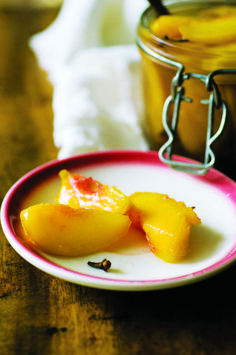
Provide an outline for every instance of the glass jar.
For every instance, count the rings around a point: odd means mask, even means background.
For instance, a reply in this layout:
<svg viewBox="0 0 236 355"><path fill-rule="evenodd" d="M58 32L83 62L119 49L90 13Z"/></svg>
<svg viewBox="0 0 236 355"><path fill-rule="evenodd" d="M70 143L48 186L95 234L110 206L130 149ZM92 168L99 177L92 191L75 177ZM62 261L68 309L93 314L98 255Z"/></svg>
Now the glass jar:
<svg viewBox="0 0 236 355"><path fill-rule="evenodd" d="M206 45L188 42L174 41L158 38L152 31L150 27L158 16L155 10L151 7L142 14L138 28L137 42L141 55L143 90L145 109L144 130L149 140L151 149L160 150L162 159L175 167L174 158L172 158L175 154L191 158L204 163L193 168L176 163L176 168L202 174L206 172L212 165L231 177L236 178L236 65L236 43L234 51L225 44L210 47ZM172 1L164 2L171 14L179 15L195 13L207 7L220 6L218 1ZM236 1L224 1L220 3L236 6Z"/></svg>

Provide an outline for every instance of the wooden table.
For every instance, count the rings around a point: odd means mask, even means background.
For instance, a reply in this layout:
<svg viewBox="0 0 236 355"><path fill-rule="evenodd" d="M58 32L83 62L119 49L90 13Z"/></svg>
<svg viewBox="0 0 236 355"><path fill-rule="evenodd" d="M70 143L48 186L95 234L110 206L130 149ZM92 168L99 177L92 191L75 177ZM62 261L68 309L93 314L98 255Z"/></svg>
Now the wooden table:
<svg viewBox="0 0 236 355"><path fill-rule="evenodd" d="M138 354L179 355L236 355L236 266L210 279L192 285L179 288L153 292L123 292L94 289L66 282L44 273L28 263L15 252L1 231L0 240L0 355L45 354L59 355L63 354L120 355ZM53 116L52 105L52 88L45 73L39 68L36 58L27 45L28 37L43 26L44 21L48 21L53 14L35 14L24 12L15 12L1 9L0 14L0 185L1 200L14 182L28 171L43 163L56 158L57 151L53 144L52 133Z"/></svg>

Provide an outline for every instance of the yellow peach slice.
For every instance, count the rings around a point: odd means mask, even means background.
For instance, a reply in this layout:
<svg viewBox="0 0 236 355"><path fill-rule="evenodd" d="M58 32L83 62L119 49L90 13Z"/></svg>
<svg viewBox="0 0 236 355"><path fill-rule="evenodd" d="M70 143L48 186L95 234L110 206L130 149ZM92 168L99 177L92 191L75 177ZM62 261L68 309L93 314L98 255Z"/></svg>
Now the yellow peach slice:
<svg viewBox="0 0 236 355"><path fill-rule="evenodd" d="M236 16L230 16L223 18L216 18L209 20L209 19L198 21L197 20L190 22L186 25L180 26L179 30L183 37L188 39L190 41L199 43L207 45L216 45L233 42L236 40L236 32L235 28Z"/></svg>
<svg viewBox="0 0 236 355"><path fill-rule="evenodd" d="M191 17L173 15L169 16L170 15L164 15L162 16L161 16L156 20L152 23L151 28L152 32L159 38L179 41L185 39L183 35L179 30L180 27L185 25L189 23L191 21Z"/></svg>
<svg viewBox="0 0 236 355"><path fill-rule="evenodd" d="M182 35L189 40L193 42L196 42L207 45L218 45L232 42L231 43L235 42L236 36L235 24L236 20L236 6L226 6L216 6L200 12L192 21L185 24L180 25L179 30Z"/></svg>
<svg viewBox="0 0 236 355"><path fill-rule="evenodd" d="M113 186L104 185L99 182L91 177L86 177L80 174L72 174L68 171L64 169L65 170L60 171L59 175L61 179L61 186L56 202L63 204L68 205L73 208L86 207L105 210L123 214L127 211L130 206L130 202L128 197L124 194L117 188Z"/></svg>
<svg viewBox="0 0 236 355"><path fill-rule="evenodd" d="M33 245L45 252L52 254L64 256L83 256L103 250L120 239L124 237L127 233L131 223L129 217L124 215L102 210L83 208L74 209L66 205L54 204L38 204L21 211L20 216L21 222L26 240Z"/></svg>
<svg viewBox="0 0 236 355"><path fill-rule="evenodd" d="M151 29L154 34L160 38L179 41L182 40L186 40L197 43L208 45L216 45L235 42L236 38L235 22L236 22L236 6L226 6L216 6L192 15L187 16L181 15L166 15L158 17L151 26Z"/></svg>
<svg viewBox="0 0 236 355"><path fill-rule="evenodd" d="M136 226L143 229L146 234L146 237L150 248L153 253L165 261L173 263L181 261L189 253L189 244L192 226L200 224L201 221L191 207L187 207L183 202L178 202L164 194L145 192L137 192L130 196L132 206L128 213L129 217Z"/></svg>

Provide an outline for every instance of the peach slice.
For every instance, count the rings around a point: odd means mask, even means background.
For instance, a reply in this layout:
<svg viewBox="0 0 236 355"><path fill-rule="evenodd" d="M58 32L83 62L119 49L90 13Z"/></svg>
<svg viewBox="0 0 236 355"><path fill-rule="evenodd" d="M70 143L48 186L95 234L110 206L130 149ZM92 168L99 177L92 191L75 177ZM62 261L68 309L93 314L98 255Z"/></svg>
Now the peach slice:
<svg viewBox="0 0 236 355"><path fill-rule="evenodd" d="M235 42L236 38L235 21L236 23L236 14L229 14L229 16L222 17L210 19L209 18L203 19L200 21L196 20L189 23L185 25L180 26L179 30L183 37L188 39L189 41L203 44L208 45L218 45L232 42L231 43Z"/></svg>
<svg viewBox="0 0 236 355"><path fill-rule="evenodd" d="M201 223L201 221L191 207L187 207L183 202L178 202L164 194L145 192L136 192L130 196L132 206L128 213L130 218L136 227L142 228L146 235L151 251L160 258L167 262L175 263L181 261L189 253L189 244L192 225L197 225Z"/></svg>
<svg viewBox="0 0 236 355"><path fill-rule="evenodd" d="M167 38L166 39L178 41L183 40L185 39L183 35L179 30L180 27L186 25L191 21L190 17L174 15L168 16L170 15L165 15L161 16L156 20L152 23L151 28L152 32L158 37L163 39Z"/></svg>
<svg viewBox="0 0 236 355"><path fill-rule="evenodd" d="M21 222L26 240L33 245L45 252L52 254L64 256L83 256L103 250L124 237L127 233L131 223L129 217L121 214L114 213L109 211L84 208L73 209L69 206L57 204L48 204L35 205L21 211L20 216Z"/></svg>
<svg viewBox="0 0 236 355"><path fill-rule="evenodd" d="M151 26L151 29L154 34L160 38L179 41L181 40L185 40L206 45L217 45L228 43L234 43L236 39L235 20L236 22L236 10L235 6L224 5L213 7L188 16L180 15L167 15L161 16L155 20Z"/></svg>
<svg viewBox="0 0 236 355"><path fill-rule="evenodd" d="M113 186L104 185L99 182L91 177L86 177L80 174L72 174L68 171L64 169L60 171L59 175L61 179L61 186L56 202L63 204L68 205L73 208L86 207L105 210L123 214L129 209L130 205L130 201L128 197L120 191L117 187Z"/></svg>

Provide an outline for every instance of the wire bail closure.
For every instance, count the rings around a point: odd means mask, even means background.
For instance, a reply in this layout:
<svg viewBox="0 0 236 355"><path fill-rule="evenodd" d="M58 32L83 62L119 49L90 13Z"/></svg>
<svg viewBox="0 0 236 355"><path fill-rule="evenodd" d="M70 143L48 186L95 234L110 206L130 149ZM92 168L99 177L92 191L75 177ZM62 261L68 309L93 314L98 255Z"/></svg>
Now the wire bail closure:
<svg viewBox="0 0 236 355"><path fill-rule="evenodd" d="M214 80L214 76L221 74L226 74L231 73L231 70L218 70L211 72L209 75L205 75L193 73L183 73L185 67L181 67L173 79L171 89L171 95L165 100L163 111L163 125L168 136L168 141L159 149L159 156L162 162L163 162L178 170L199 175L205 175L209 169L214 166L215 160L215 156L212 150L211 146L216 139L221 135L225 125L227 114L227 104L222 100L220 92L218 87ZM205 83L206 88L210 93L208 100L202 100L201 104L208 105L208 116L205 151L203 163L190 163L177 161L172 158L172 149L176 134L181 101L192 102L192 99L184 96L184 88L182 85L184 81L192 78L196 78ZM215 109L219 109L222 108L222 114L220 123L217 131L213 134L214 115ZM172 103L174 107L171 123L172 124L168 125L169 109Z"/></svg>
<svg viewBox="0 0 236 355"><path fill-rule="evenodd" d="M215 156L211 147L213 143L222 133L226 122L227 114L227 106L221 97L220 91L214 79L215 75L230 74L236 74L236 69L221 69L213 71L210 74L206 75L194 73L184 73L185 68L181 63L171 60L160 55L147 46L138 38L135 39L138 47L147 54L156 60L177 68L177 72L172 80L171 87L171 94L166 100L164 104L162 116L163 124L165 130L168 136L168 140L159 150L159 156L161 161L169 165L174 169L198 175L203 175L207 173L210 168L214 166L215 160ZM185 97L183 84L185 80L189 80L192 78L197 79L204 83L208 92L210 92L209 99L201 101L201 104L208 105L208 122L206 136L206 141L204 157L204 161L200 163L183 162L174 160L172 153L172 149L176 134L180 108L182 101L192 102L192 98ZM216 109L222 109L222 114L221 121L217 130L215 133L213 133L214 113ZM171 121L168 117L170 106L174 104L174 108Z"/></svg>

